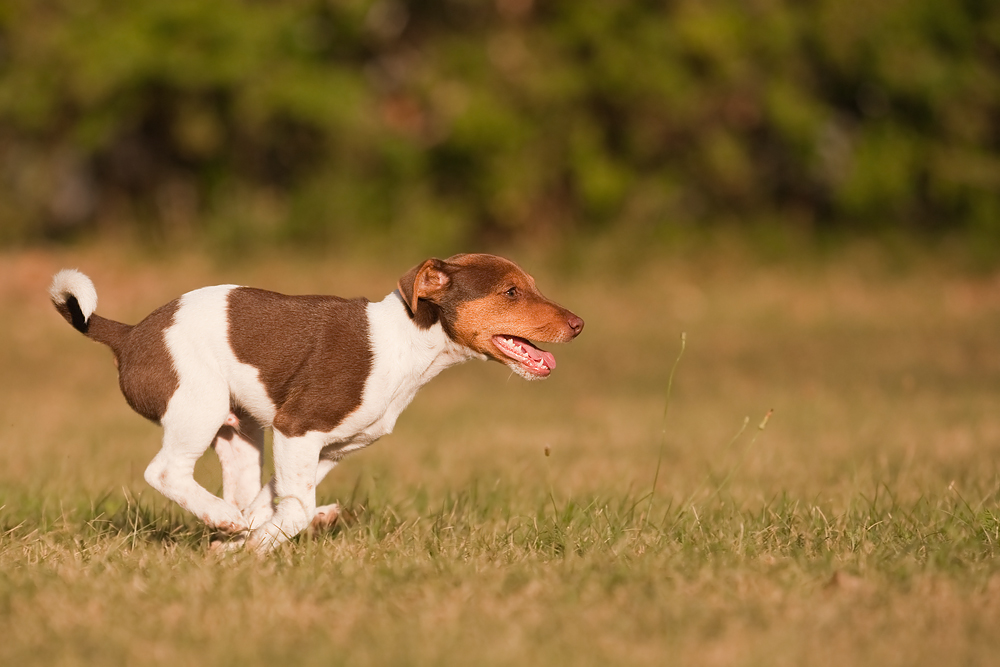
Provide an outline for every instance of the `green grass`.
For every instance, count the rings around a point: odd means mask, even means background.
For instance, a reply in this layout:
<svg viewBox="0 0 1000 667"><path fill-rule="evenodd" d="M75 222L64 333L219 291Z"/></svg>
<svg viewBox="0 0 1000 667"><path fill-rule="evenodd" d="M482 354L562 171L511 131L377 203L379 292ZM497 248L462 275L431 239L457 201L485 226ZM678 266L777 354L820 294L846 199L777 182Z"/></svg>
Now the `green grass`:
<svg viewBox="0 0 1000 667"><path fill-rule="evenodd" d="M356 518L332 532L298 538L267 559L209 552L210 532L145 486L141 472L157 449L158 429L131 413L118 393L110 356L66 327L43 298L48 276L63 264L90 271L101 295L100 313L131 321L185 289L212 282L245 282L285 290L377 295L393 286L396 267L282 259L229 270L194 256L150 264L98 249L65 257L52 253L0 256L0 318L18 324L0 331L0 428L0 664L263 664L901 665L992 664L1000 647L1000 359L1000 295L994 276L961 276L927 262L920 272L887 273L869 260L843 256L816 267L759 266L742 257L700 261L678 258L629 270L547 274L531 262L542 289L584 316L588 328L577 342L554 349L560 366L546 383L525 383L496 365L470 364L441 375L403 415L394 434L344 462L318 490L322 501L342 500ZM218 465L209 455L197 472L208 489L219 489ZM677 362L682 330L687 348Z"/></svg>
<svg viewBox="0 0 1000 667"><path fill-rule="evenodd" d="M858 497L842 512L782 496L750 508L725 495L683 507L655 506L655 518L642 525L637 508L640 497L569 499L554 509L544 496L527 501L519 489L473 485L432 504L389 498L360 507L358 522L339 532L298 540L264 562L244 553L222 559L207 553L208 532L173 511L115 499L6 527L0 562L3 571L1 603L9 638L0 652L5 664L170 663L180 660L213 663L292 661L298 664L468 663L505 664L523 660L593 664L661 664L670 657L701 663L707 649L721 650L738 664L770 663L775 654L791 662L833 663L832 656L810 654L824 642L824 627L868 639L837 647L837 658L856 664L887 653L895 664L915 664L944 657L937 650L960 648L970 661L986 663L996 646L996 562L1000 522L996 511L971 506L957 495L900 504L883 488L879 497ZM905 623L883 617L906 610ZM911 622L933 624L922 631Z"/></svg>

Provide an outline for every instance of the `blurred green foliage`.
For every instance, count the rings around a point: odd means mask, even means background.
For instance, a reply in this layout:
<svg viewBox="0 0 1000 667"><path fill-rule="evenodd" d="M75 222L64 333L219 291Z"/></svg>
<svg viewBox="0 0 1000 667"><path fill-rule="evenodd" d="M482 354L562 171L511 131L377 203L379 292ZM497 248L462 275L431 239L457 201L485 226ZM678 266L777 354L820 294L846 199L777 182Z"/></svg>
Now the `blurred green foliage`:
<svg viewBox="0 0 1000 667"><path fill-rule="evenodd" d="M0 241L22 241L137 226L150 235L327 243L401 228L429 243L517 237L527 240L624 226L653 235L712 222L777 224L809 229L913 229L1000 240L1000 3L995 0L813 0L545 0L362 0L202 1L6 0L0 4Z"/></svg>

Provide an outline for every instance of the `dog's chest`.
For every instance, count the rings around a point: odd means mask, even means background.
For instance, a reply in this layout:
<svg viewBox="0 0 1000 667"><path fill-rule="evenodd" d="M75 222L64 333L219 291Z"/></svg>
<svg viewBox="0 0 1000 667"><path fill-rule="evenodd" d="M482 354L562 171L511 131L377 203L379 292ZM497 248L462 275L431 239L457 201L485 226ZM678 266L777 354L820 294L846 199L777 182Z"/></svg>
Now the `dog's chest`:
<svg viewBox="0 0 1000 667"><path fill-rule="evenodd" d="M357 411L346 419L331 435L331 441L335 443L339 442L356 447L364 447L385 435L391 433L399 416L412 400L416 392L416 389L386 401L384 395L375 393L369 401L364 401Z"/></svg>
<svg viewBox="0 0 1000 667"><path fill-rule="evenodd" d="M383 301L368 304L369 341L372 361L369 373L365 380L360 405L328 434L328 443L340 445L337 449L347 451L363 447L392 431L399 416L410 403L420 388L447 367L466 361L473 355L468 349L453 342L439 325L426 329L418 329L412 322L397 297L390 295Z"/></svg>

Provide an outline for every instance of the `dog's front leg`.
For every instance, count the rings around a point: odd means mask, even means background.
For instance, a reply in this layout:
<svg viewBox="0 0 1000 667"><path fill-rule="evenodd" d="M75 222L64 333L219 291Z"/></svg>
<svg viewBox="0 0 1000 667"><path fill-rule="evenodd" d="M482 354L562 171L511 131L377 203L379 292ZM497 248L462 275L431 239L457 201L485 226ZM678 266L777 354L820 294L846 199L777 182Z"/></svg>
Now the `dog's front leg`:
<svg viewBox="0 0 1000 667"><path fill-rule="evenodd" d="M254 503L248 518L253 528L246 542L248 548L261 552L270 551L279 544L293 537L309 525L316 512L316 486L320 452L325 443L321 433L310 433L297 437L286 437L275 428L273 442L273 453L275 472L272 482L263 489ZM272 506L273 513L266 522L261 523Z"/></svg>
<svg viewBox="0 0 1000 667"><path fill-rule="evenodd" d="M327 530L333 527L338 521L341 514L341 508L338 502L326 505L317 507L309 527L311 531ZM321 459L317 471L317 478L316 482L317 488L324 477L337 466L339 459L323 457L321 452Z"/></svg>
<svg viewBox="0 0 1000 667"><path fill-rule="evenodd" d="M274 514L275 500L277 496L274 476L260 491L256 498L245 511L249 524L251 528L262 526L270 521ZM329 528L334 524L339 513L339 504L334 503L317 508L311 525L315 529ZM328 458L321 458L316 469L315 485L317 488L327 474L335 468L338 462L337 460Z"/></svg>

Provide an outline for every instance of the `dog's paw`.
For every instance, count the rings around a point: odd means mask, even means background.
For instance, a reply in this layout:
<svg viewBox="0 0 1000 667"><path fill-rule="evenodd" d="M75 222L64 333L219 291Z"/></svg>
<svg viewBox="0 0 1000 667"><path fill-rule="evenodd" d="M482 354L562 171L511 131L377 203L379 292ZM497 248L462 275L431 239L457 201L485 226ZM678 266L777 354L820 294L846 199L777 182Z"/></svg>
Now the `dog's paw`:
<svg viewBox="0 0 1000 667"><path fill-rule="evenodd" d="M245 550L246 534L237 537L227 536L217 536L212 539L209 546L209 553L220 557Z"/></svg>
<svg viewBox="0 0 1000 667"><path fill-rule="evenodd" d="M241 516L241 520L226 520L213 523L208 523L214 530L227 535L234 535L234 536L246 533L249 528L246 521Z"/></svg>
<svg viewBox="0 0 1000 667"><path fill-rule="evenodd" d="M312 533L320 531L330 530L341 521L342 513L341 507L336 503L318 507L308 529Z"/></svg>

